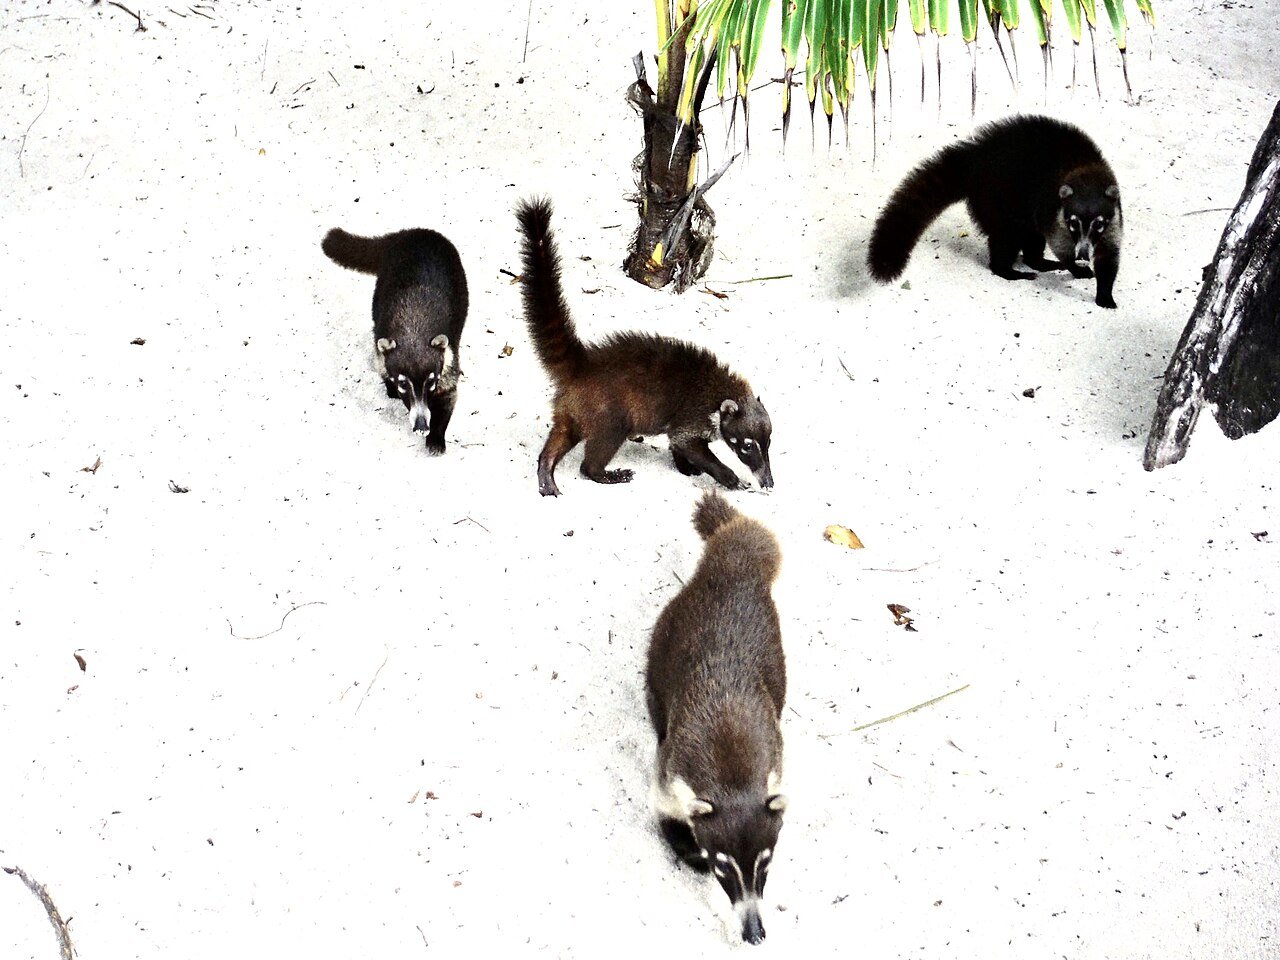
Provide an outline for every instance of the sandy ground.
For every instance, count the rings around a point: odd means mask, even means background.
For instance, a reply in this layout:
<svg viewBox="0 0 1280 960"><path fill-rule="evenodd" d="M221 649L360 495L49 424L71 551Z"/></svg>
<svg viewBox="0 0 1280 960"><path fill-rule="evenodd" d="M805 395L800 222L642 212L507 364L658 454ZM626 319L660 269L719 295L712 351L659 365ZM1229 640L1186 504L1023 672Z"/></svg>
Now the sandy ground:
<svg viewBox="0 0 1280 960"><path fill-rule="evenodd" d="M979 121L1021 107L1079 120L1100 140L1125 189L1127 228L1115 312L1093 307L1092 285L1056 275L1012 286L990 278L960 210L938 221L898 286L873 288L861 262L876 209L908 165L971 128L964 45L946 43L941 123L933 79L918 104L919 57L905 28L894 51L893 124L882 84L876 162L864 85L848 145L811 147L803 110L781 155L776 87L756 95L752 149L712 192L720 241L707 284L730 295L651 293L620 275L640 126L623 100L635 51L654 47L648 5L535 4L525 50L526 3L384 4L378 17L350 5L218 1L142 10L145 33L117 6L5 0L0 8L0 394L4 625L0 650L0 860L49 885L82 958L462 955L711 956L742 948L721 891L675 866L654 831L646 799L653 750L640 674L649 627L700 556L688 515L703 486L673 471L661 438L622 451L634 483L601 488L577 476L577 452L562 465L559 500L538 498L532 462L547 430L548 392L519 315L513 203L536 191L553 196L570 298L586 334L633 326L707 344L751 379L773 415L775 491L732 498L778 533L786 560L776 591L789 656L787 814L766 898L767 954L877 957L1264 958L1280 952L1278 785L1277 428L1229 444L1206 417L1183 464L1147 475L1139 461L1159 382L1280 86L1280 27L1262 4L1160 2L1160 30L1134 29L1127 104L1114 50L1101 46L1102 103L1061 45L1047 90L1031 36L1018 37L1023 84L1015 94L988 39L980 52ZM372 234L419 224L445 231L461 249L473 292L459 402L446 457L432 461L372 372L369 281L327 262L318 241L334 225ZM53 958L58 948L42 907L15 877L0 875L0 957ZM939 705L854 735L850 729L968 683ZM843 552L820 538L832 521L855 528L867 549ZM718 110L707 113L712 165L726 156ZM885 604L910 606L917 633L894 625Z"/></svg>

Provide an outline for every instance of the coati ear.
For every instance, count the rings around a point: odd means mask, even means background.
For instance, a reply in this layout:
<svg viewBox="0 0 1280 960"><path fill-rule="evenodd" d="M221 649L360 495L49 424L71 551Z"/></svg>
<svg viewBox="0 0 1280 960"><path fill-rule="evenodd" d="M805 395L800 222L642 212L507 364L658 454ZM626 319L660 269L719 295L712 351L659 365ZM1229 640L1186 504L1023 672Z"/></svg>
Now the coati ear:
<svg viewBox="0 0 1280 960"><path fill-rule="evenodd" d="M439 334L430 341L430 346L436 349L441 350L445 349L448 345L448 340L447 336L443 334Z"/></svg>
<svg viewBox="0 0 1280 960"><path fill-rule="evenodd" d="M1104 192L1106 197L1113 200L1119 199L1120 193L1118 186L1119 185L1113 184L1108 186Z"/></svg>
<svg viewBox="0 0 1280 960"><path fill-rule="evenodd" d="M395 339L379 338L376 342L376 347L379 353L385 354L395 350L397 345Z"/></svg>
<svg viewBox="0 0 1280 960"><path fill-rule="evenodd" d="M714 813L714 806L709 802L699 798L695 798L689 801L687 808L687 814L690 819L694 819Z"/></svg>
<svg viewBox="0 0 1280 960"><path fill-rule="evenodd" d="M788 802L787 796L780 794L774 794L767 799L766 804L769 810L776 813L783 813L786 809Z"/></svg>
<svg viewBox="0 0 1280 960"><path fill-rule="evenodd" d="M1073 195L1073 190L1069 185L1064 184L1060 186L1059 193L1060 199L1065 199Z"/></svg>
<svg viewBox="0 0 1280 960"><path fill-rule="evenodd" d="M727 399L722 402L719 411L722 416L731 416L737 414L739 409L738 405L733 399Z"/></svg>

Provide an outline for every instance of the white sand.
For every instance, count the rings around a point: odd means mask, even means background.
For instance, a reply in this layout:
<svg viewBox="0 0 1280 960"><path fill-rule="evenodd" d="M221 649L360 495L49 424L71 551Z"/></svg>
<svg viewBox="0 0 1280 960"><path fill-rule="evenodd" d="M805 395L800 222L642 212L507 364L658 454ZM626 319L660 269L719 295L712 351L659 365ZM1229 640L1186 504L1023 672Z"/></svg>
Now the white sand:
<svg viewBox="0 0 1280 960"><path fill-rule="evenodd" d="M1113 48L1099 46L1106 97L1099 107L1082 47L1080 84L1070 91L1070 47L1059 47L1047 101L1030 26L1018 39L1024 85L1015 97L989 38L982 43L979 121L1021 106L1079 120L1101 142L1125 189L1126 245L1114 312L1093 306L1093 284L1055 275L1011 286L984 271L985 247L957 209L932 228L899 287L873 288L861 263L871 222L895 180L927 152L969 131L967 55L957 38L945 44L947 95L918 104L919 59L905 19L895 51L896 102L873 168L865 84L860 88L850 148L811 149L803 104L781 161L776 87L754 100L753 147L709 196L720 223L709 284L730 299L649 292L621 275L640 125L624 101L632 53L654 47L649 5L536 4L524 64L525 2L360 5L221 2L144 9L145 34L116 6L10 1L0 13L0 297L4 603L0 672L0 865L19 865L51 889L82 957L712 956L741 949L724 894L671 861L646 809L653 740L644 712L641 670L649 626L700 556L688 515L702 487L673 470L662 439L627 446L616 462L637 470L629 487L596 487L563 463L558 501L538 497L533 462L547 429L548 392L504 268L518 268L513 203L534 191L553 195L570 299L585 333L653 329L705 343L751 378L773 415L775 491L732 498L777 531L787 560L776 591L788 651L788 813L766 897L767 951L790 957L1264 958L1280 950L1276 743L1279 736L1277 428L1228 444L1206 415L1184 463L1151 475L1139 466L1155 395L1227 216L1239 194L1248 160L1280 88L1280 28L1266 5L1160 2L1158 32L1134 25L1127 105ZM318 240L335 225L373 234L419 224L445 231L461 249L472 291L460 400L444 459L431 460L373 374L368 304L373 282L328 263ZM0 874L0 957L54 958L58 948L41 906L16 878ZM968 683L938 706L852 736L847 730ZM868 545L854 554L821 541L827 523L848 523ZM889 602L910 606L918 633L892 625ZM713 165L724 159L723 135L709 112ZM781 73L770 50L758 77Z"/></svg>

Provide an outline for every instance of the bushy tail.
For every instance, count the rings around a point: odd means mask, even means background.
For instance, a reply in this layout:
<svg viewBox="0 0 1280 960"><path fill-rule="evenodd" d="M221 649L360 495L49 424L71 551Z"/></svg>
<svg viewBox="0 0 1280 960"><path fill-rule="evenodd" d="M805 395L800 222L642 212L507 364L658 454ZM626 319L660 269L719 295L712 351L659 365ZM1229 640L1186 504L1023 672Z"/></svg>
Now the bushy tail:
<svg viewBox="0 0 1280 960"><path fill-rule="evenodd" d="M891 281L900 275L906 266L912 251L927 227L949 206L965 198L967 191L969 156L973 144L962 142L944 149L914 169L896 189L878 218L872 234L868 256L868 265L873 276L883 282Z"/></svg>
<svg viewBox="0 0 1280 960"><path fill-rule="evenodd" d="M713 490L707 492L695 508L693 519L695 528L704 540L708 539L722 526L742 516L719 492Z"/></svg>
<svg viewBox="0 0 1280 960"><path fill-rule="evenodd" d="M522 236L523 296L527 326L543 366L557 383L571 379L584 368L587 352L576 334L572 318L563 296L558 250L550 226L552 207L548 197L521 201L516 211Z"/></svg>
<svg viewBox="0 0 1280 960"><path fill-rule="evenodd" d="M322 251L338 264L349 269L376 275L380 270L391 242L395 238L395 234L374 238L363 237L351 234L338 227L329 231L322 242Z"/></svg>

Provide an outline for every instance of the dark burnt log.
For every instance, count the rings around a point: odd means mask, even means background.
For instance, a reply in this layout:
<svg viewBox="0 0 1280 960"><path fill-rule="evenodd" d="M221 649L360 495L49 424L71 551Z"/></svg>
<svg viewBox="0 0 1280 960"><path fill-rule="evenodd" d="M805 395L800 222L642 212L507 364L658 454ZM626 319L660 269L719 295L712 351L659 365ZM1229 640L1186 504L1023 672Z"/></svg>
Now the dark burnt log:
<svg viewBox="0 0 1280 960"><path fill-rule="evenodd" d="M1184 456L1200 412L1207 403L1215 406L1215 417L1224 434L1233 439L1259 431L1280 414L1280 102L1253 154L1244 190L1224 230L1213 262L1207 269L1199 298L1167 369L1144 455L1144 467L1149 471L1178 461Z"/></svg>

